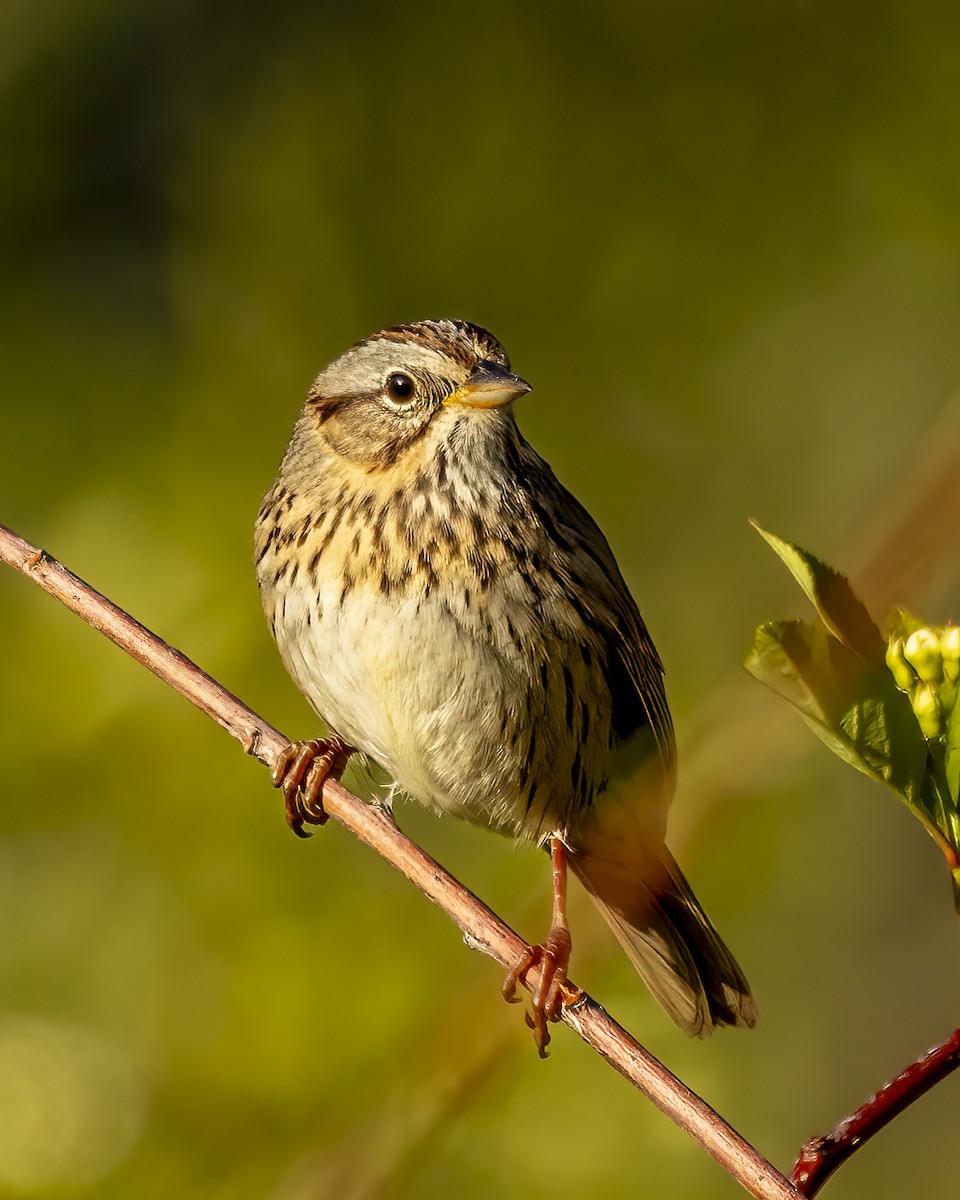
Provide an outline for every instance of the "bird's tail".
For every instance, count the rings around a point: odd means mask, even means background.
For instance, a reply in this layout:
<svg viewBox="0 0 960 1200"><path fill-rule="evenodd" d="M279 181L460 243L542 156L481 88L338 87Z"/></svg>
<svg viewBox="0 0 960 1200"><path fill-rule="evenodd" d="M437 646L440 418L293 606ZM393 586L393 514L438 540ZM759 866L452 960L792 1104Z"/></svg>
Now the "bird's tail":
<svg viewBox="0 0 960 1200"><path fill-rule="evenodd" d="M692 1036L708 1036L716 1025L754 1026L757 1011L745 975L703 911L674 858L664 846L640 873L634 859L629 870L616 853L600 857L590 849L572 849L567 859L651 992L678 1026Z"/></svg>

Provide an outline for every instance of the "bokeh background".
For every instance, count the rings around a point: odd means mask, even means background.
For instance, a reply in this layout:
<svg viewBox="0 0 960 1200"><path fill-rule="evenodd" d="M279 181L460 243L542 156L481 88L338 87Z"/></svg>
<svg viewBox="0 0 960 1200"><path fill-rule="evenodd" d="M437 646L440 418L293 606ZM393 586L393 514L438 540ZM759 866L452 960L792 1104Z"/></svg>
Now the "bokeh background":
<svg viewBox="0 0 960 1200"><path fill-rule="evenodd" d="M960 616L957 389L960 384L960 15L955 4L680 1L455 5L184 0L5 0L0 18L0 500L0 516L163 634L294 737L315 733L313 717L284 674L262 623L251 564L251 525L312 375L351 342L386 323L458 314L492 327L535 390L518 411L524 431L605 527L666 659L683 760L672 838L701 898L749 971L763 1016L757 1031L693 1044L668 1025L581 897L575 902L575 977L779 1166L958 1022L960 937L939 852L896 800L837 761L738 668L757 621L804 611L795 585L746 523L749 515L847 569L879 615L896 599L937 620ZM499 970L463 948L452 925L382 863L335 826L305 844L289 836L264 772L219 730L13 572L0 572L0 1195L225 1198L553 1196L719 1198L741 1194L710 1160L564 1030L541 1064L516 1012L498 1001ZM940 1196L956 1186L956 1079L902 1117L828 1186L833 1197ZM542 856L406 806L401 824L529 937L542 936L549 907Z"/></svg>

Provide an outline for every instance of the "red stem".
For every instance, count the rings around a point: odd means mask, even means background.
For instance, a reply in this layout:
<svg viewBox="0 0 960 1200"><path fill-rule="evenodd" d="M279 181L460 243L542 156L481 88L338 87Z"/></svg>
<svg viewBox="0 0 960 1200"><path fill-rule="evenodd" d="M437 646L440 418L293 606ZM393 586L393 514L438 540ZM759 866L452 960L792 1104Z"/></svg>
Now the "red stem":
<svg viewBox="0 0 960 1200"><path fill-rule="evenodd" d="M869 1139L909 1106L960 1065L960 1028L949 1039L929 1051L881 1089L854 1113L846 1118L827 1134L813 1139L803 1146L792 1173L792 1183L803 1196L813 1197L840 1166Z"/></svg>

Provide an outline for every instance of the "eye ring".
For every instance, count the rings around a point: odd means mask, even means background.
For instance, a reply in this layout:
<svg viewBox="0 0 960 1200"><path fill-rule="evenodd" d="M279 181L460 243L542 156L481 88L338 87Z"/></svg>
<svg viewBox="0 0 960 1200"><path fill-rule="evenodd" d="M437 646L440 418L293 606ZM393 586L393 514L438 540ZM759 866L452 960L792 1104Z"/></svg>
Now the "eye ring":
<svg viewBox="0 0 960 1200"><path fill-rule="evenodd" d="M394 372L389 375L386 381L385 388L386 394L390 400L397 404L404 405L409 404L413 399L416 393L416 385L411 376L403 372Z"/></svg>

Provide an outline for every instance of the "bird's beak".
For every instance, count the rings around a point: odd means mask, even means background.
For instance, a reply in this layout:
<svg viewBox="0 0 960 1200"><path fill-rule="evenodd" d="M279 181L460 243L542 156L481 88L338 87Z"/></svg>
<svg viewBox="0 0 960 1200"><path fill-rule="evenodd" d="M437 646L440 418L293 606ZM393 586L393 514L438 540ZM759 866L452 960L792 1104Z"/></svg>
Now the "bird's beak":
<svg viewBox="0 0 960 1200"><path fill-rule="evenodd" d="M443 401L445 405L463 406L474 408L496 408L507 404L530 391L532 387L526 381L494 362L482 362L474 368L463 385Z"/></svg>

